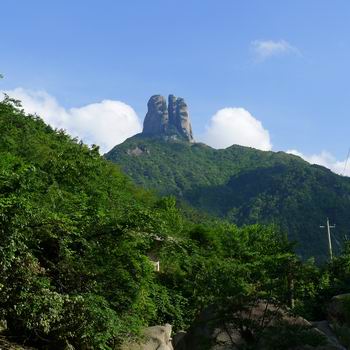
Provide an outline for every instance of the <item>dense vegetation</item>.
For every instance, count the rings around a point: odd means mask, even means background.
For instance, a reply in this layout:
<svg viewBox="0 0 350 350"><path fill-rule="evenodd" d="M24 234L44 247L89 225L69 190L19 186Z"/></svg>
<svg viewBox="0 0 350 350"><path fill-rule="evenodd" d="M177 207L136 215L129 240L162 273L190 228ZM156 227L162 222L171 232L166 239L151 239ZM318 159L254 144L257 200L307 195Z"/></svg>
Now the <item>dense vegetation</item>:
<svg viewBox="0 0 350 350"><path fill-rule="evenodd" d="M236 310L262 299L280 305L294 305L294 312L311 317L317 317L323 313L326 301L335 293L350 291L350 250L346 251L330 265L320 270L311 260L303 264L294 253L291 245L275 226L252 225L240 228L224 222L215 222L196 224L187 220L177 208L175 199L171 197L159 199L150 193L135 187L118 168L101 157L96 146L90 148L70 137L62 130L54 130L36 116L26 115L16 106L16 102L6 98L0 105L0 319L7 321L7 333L40 348L63 349L73 345L75 349L117 349L123 339L137 336L141 326L170 322L177 329L186 329L202 309L211 304ZM155 274L150 259L160 259L161 271ZM289 337L294 343L302 340L294 334ZM255 337L250 344L254 350Z"/></svg>
<svg viewBox="0 0 350 350"><path fill-rule="evenodd" d="M350 227L350 178L340 176L323 167L309 164L298 157L281 152L266 152L236 145L218 151L204 144L166 141L161 138L148 138L138 134L117 146L104 156L117 164L138 184L146 188L153 189L162 195L174 195L196 209L218 217L224 218L240 226L246 224L275 224L288 234L289 238L298 242L297 252L305 258L313 256L319 261L324 261L327 256L327 235L319 227L328 218L338 226L333 232L334 236L333 244L336 252L340 251L343 240Z"/></svg>

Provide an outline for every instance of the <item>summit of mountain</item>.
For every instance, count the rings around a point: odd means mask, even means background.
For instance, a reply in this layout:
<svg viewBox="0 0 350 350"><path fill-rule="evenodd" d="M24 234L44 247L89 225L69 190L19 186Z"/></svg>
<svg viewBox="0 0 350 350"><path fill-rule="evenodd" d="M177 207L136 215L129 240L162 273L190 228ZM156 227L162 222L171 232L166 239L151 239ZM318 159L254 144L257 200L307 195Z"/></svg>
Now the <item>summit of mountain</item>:
<svg viewBox="0 0 350 350"><path fill-rule="evenodd" d="M178 139L190 142L194 142L188 107L183 98L177 98L173 95L169 95L167 104L166 99L160 95L153 95L149 100L147 105L148 110L144 120L142 135L149 136L159 136L176 140Z"/></svg>

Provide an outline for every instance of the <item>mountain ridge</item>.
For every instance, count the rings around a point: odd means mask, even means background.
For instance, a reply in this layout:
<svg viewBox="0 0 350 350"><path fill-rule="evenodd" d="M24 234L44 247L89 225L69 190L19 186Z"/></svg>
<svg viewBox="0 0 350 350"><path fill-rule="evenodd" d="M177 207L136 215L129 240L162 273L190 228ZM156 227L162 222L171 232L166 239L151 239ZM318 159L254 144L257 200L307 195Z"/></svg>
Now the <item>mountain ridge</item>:
<svg viewBox="0 0 350 350"><path fill-rule="evenodd" d="M299 157L282 152L262 151L238 145L234 145L222 150L216 150L205 144L171 141L158 137L147 137L141 134L128 139L122 144L115 147L105 155L106 159L116 163L140 186L153 190L162 195L173 195L196 209L217 217L224 218L238 225L261 223L275 223L294 240L299 242L298 252L304 257L315 256L322 261L327 255L327 245L326 236L319 228L327 216L338 225L334 235L334 249L339 250L350 223L345 211L350 210L350 179L333 173L325 167L310 164Z"/></svg>
<svg viewBox="0 0 350 350"><path fill-rule="evenodd" d="M350 221L347 217L346 211L350 211L350 178L341 176L322 166L310 164L298 156L283 152L265 151L238 145L233 145L225 149L215 149L203 143L190 142L185 138L172 137L165 133L155 133L151 135L143 132L128 139L105 154L105 158L120 165L123 170L139 185L156 191L161 195L175 195L178 199L207 214L226 219L238 225L261 223L267 224L274 223L287 233L290 239L299 241L298 252L304 257L314 256L323 261L327 256L327 246L326 235L321 232L319 228L327 216L338 225L334 233L334 248L338 251L350 225Z"/></svg>

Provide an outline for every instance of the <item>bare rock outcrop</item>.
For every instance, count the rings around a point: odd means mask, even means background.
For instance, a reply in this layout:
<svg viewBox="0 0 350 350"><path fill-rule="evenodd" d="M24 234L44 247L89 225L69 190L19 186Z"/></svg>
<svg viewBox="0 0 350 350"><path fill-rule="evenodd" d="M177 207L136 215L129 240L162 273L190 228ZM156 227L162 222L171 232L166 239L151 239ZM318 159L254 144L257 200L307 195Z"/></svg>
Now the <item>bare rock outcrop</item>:
<svg viewBox="0 0 350 350"><path fill-rule="evenodd" d="M176 118L175 120L177 129L180 133L182 135L191 142L193 139L192 129L189 116L188 107L183 98L178 98L176 101Z"/></svg>
<svg viewBox="0 0 350 350"><path fill-rule="evenodd" d="M143 133L150 135L156 135L165 133L167 129L169 121L168 114L167 104L165 98L160 95L154 95L149 99L148 104L148 111L145 117L143 127Z"/></svg>
<svg viewBox="0 0 350 350"><path fill-rule="evenodd" d="M172 125L176 125L176 116L177 102L177 98L173 95L172 94L168 96L168 106L169 124Z"/></svg>
<svg viewBox="0 0 350 350"><path fill-rule="evenodd" d="M161 136L166 136L175 139L181 139L186 141L193 142L193 136L188 107L183 98L177 98L173 95L169 95L168 100L168 106L164 97L160 95L153 95L148 102L148 110L144 120L143 129L142 134L146 135Z"/></svg>

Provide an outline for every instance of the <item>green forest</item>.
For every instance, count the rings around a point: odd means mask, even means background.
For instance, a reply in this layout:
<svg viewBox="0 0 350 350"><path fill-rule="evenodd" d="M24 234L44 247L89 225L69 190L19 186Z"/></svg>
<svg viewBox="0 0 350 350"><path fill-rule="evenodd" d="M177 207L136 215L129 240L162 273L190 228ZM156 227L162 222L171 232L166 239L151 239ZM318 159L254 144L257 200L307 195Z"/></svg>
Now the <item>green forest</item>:
<svg viewBox="0 0 350 350"><path fill-rule="evenodd" d="M319 265L312 259L301 259L295 252L295 243L288 240L286 231L279 226L254 224L237 226L229 221L186 212L186 206L179 205L175 197L161 197L134 184L117 166L102 157L97 146L90 147L67 135L64 130L55 130L46 124L37 116L24 114L19 102L6 97L0 104L0 318L7 325L4 332L6 336L39 349L118 349L125 340L138 339L144 326L171 323L175 330L188 329L200 312L210 305L215 305L223 319L228 319L249 334L245 349L256 349L261 337L274 339L273 345L266 345L266 349L289 349L305 343L314 346L324 344L325 340L320 336L310 335L307 329L285 329L282 323L276 331L270 332L254 322L246 323L229 315L261 300L288 308L288 312L313 320L325 318L327 304L333 295L350 292L350 246L347 241L334 259ZM308 177L308 170L300 159L266 153L266 164L275 166L275 157L283 159L285 164L298 163ZM228 184L232 193L249 181L249 171L244 178L232 178ZM264 181L279 181L284 167L265 177ZM350 303L348 303L344 328L350 324ZM154 272L153 260L160 261L160 272ZM257 151L251 151L248 162L255 162ZM219 175L228 179L232 171L227 170ZM236 156L241 154L248 164L247 157L241 149ZM203 184L206 180L204 172L198 182ZM210 172L210 159L203 159ZM327 182L327 173L322 168L323 178ZM228 151L220 157L231 157ZM169 188L176 185L169 179ZM165 181L163 176L156 181ZM349 186L347 182L338 186Z"/></svg>
<svg viewBox="0 0 350 350"><path fill-rule="evenodd" d="M283 232L287 233L290 240L297 242L296 251L303 258L315 257L317 261L325 261L328 256L327 232L320 230L320 225L325 224L327 216L337 226L333 233L333 245L336 253L340 253L344 240L349 235L350 221L350 178L335 174L325 167L310 164L296 156L282 152L262 151L252 148L234 145L225 149L214 149L202 143L191 143L180 140L172 142L161 137L149 137L139 134L114 147L105 157L119 165L136 183L161 195L174 195L182 203L210 216L226 220L239 226L259 223L277 225Z"/></svg>

